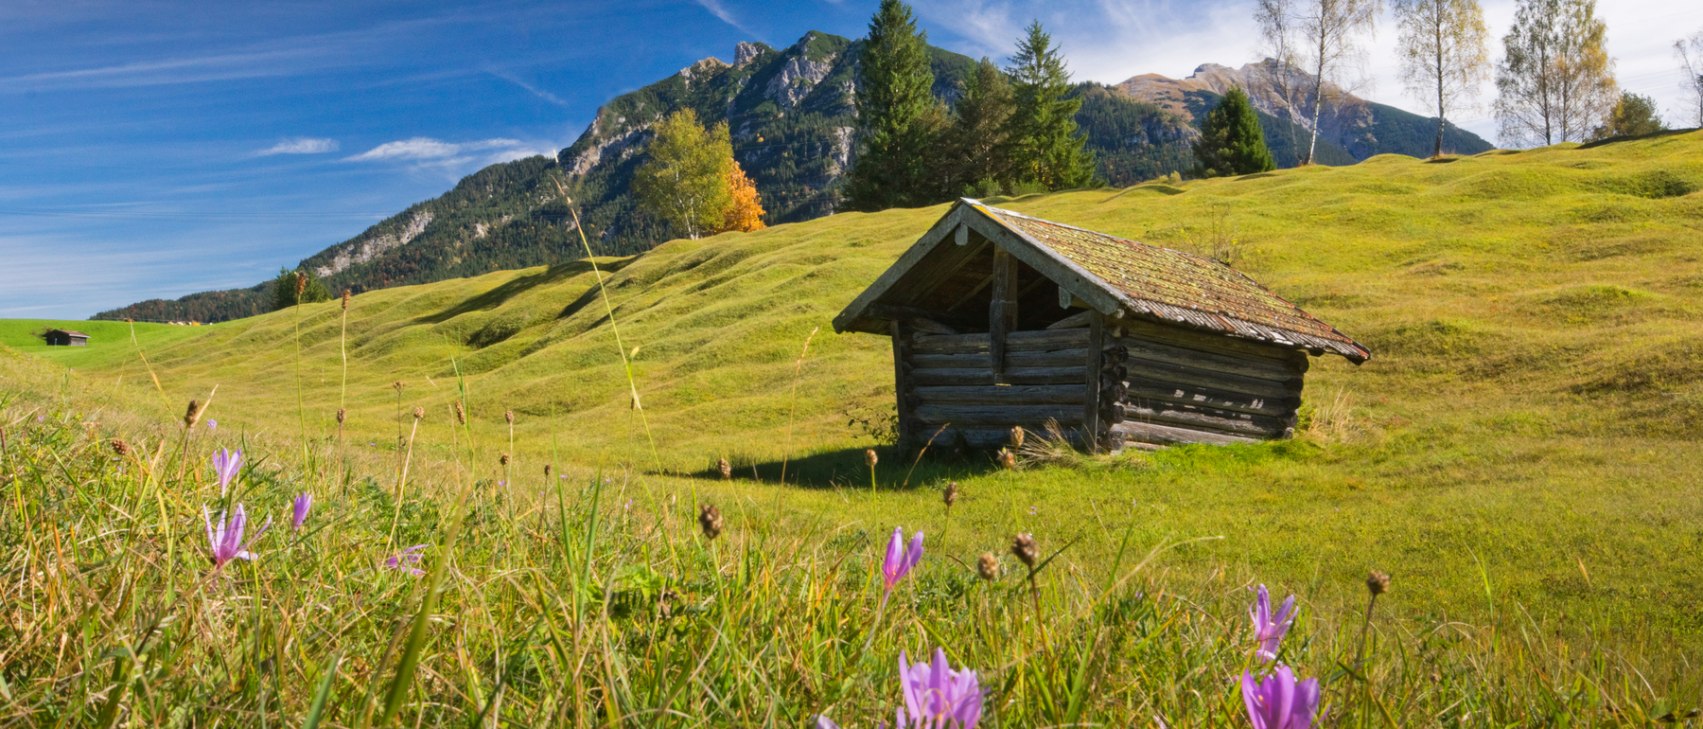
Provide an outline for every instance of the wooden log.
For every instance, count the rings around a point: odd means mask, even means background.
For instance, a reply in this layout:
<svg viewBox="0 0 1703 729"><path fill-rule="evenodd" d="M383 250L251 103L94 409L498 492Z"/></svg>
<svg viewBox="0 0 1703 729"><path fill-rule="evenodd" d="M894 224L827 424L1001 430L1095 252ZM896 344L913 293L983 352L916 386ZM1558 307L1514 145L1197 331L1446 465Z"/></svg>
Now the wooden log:
<svg viewBox="0 0 1703 729"><path fill-rule="evenodd" d="M1057 330L1088 327L1095 321L1101 318L1097 311L1089 310L1084 310L1066 317L1047 326L1046 330Z"/></svg>
<svg viewBox="0 0 1703 729"><path fill-rule="evenodd" d="M1080 364L1086 360L1088 349L1080 349L1044 351L1040 352L1008 351L1005 361L1008 367L1018 368L1029 367L1053 367ZM951 368L990 367L992 363L990 355L978 353L959 354L913 354L910 361L914 368Z"/></svg>
<svg viewBox="0 0 1703 729"><path fill-rule="evenodd" d="M990 358L996 382L1004 382L1003 374L1006 368L1006 341L1008 333L1015 328L1017 309L1015 298L1016 269L1007 250L1001 247L995 247L993 254L992 288L989 309L989 334Z"/></svg>
<svg viewBox="0 0 1703 729"><path fill-rule="evenodd" d="M938 385L994 385L994 379L990 370L986 367L976 368L936 368L914 369L908 373L908 381L915 386ZM1086 373L1080 365L1064 367L1009 368L1005 374L1006 384L1015 385L1086 384Z"/></svg>
<svg viewBox="0 0 1703 729"><path fill-rule="evenodd" d="M932 449L948 449L960 444L969 449L980 451L992 451L1009 445L1010 435L1010 427L961 427L954 425L947 428L936 441ZM1063 435L1073 446L1082 447L1081 429L1073 427L1063 427Z"/></svg>
<svg viewBox="0 0 1703 729"><path fill-rule="evenodd" d="M1087 449L1094 453L1101 452L1105 433L1100 420L1102 405L1103 376L1106 337L1102 318L1096 315L1089 322L1089 346L1083 350L1083 362L1088 380L1086 390L1091 396L1084 401L1083 430Z"/></svg>
<svg viewBox="0 0 1703 729"><path fill-rule="evenodd" d="M1088 331L1084 329L1069 329L1067 330L1014 331L1007 334L1007 346L1014 350L1033 351L1052 349L1069 349L1087 346ZM989 352L988 335L979 333L964 334L919 334L913 343L913 351L920 353L941 354Z"/></svg>
<svg viewBox="0 0 1703 729"><path fill-rule="evenodd" d="M921 404L949 404L958 403L987 404L992 403L1017 405L1028 404L1043 404L1064 405L1082 403L1088 400L1089 387L1079 384L1060 385L960 386L925 386L914 388L913 392Z"/></svg>
<svg viewBox="0 0 1703 729"><path fill-rule="evenodd" d="M1258 438L1153 423L1131 422L1122 422L1111 427L1112 438L1121 445L1127 445L1131 443L1146 443L1162 445L1195 443L1214 444L1230 444L1258 442Z"/></svg>
<svg viewBox="0 0 1703 729"><path fill-rule="evenodd" d="M1116 344L1126 349L1127 356L1174 365L1281 382L1300 376L1300 371L1290 363L1265 358L1207 352L1183 348L1152 341L1125 337L1114 340Z"/></svg>
<svg viewBox="0 0 1703 729"><path fill-rule="evenodd" d="M1138 319L1121 319L1118 323L1123 332L1118 336L1150 340L1205 352L1226 353L1270 359L1289 363L1306 361L1307 355L1302 351L1273 343L1268 343L1207 332L1198 331L1184 327L1156 323Z"/></svg>
<svg viewBox="0 0 1703 729"><path fill-rule="evenodd" d="M963 426L1002 426L1008 428L1014 425L1037 427L1053 419L1063 425L1080 425L1082 412L1080 406L1054 405L923 405L914 407L913 416L918 423L936 425L947 423Z"/></svg>
<svg viewBox="0 0 1703 729"><path fill-rule="evenodd" d="M1124 387L1116 400L1142 399L1188 405L1281 418L1293 416L1300 403L1299 398L1290 396L1268 397L1218 390L1197 386L1176 385L1144 381Z"/></svg>
<svg viewBox="0 0 1703 729"><path fill-rule="evenodd" d="M1130 357L1124 361L1128 376L1125 381L1132 390L1144 383L1164 386L1179 385L1200 386L1222 391L1243 393L1266 397L1298 397L1303 383L1299 376L1287 381L1282 382L1189 368Z"/></svg>
<svg viewBox="0 0 1703 729"><path fill-rule="evenodd" d="M914 436L914 425L907 419L906 414L911 411L914 404L909 395L912 384L907 374L907 360L913 356L910 351L912 336L910 325L901 320L893 320L890 325L895 371L895 389L898 418L897 427L897 439L902 448Z"/></svg>
<svg viewBox="0 0 1703 729"><path fill-rule="evenodd" d="M1123 421L1152 422L1183 427L1210 429L1226 433L1263 438L1280 437L1290 424L1276 418L1162 403L1142 402L1125 402L1120 405Z"/></svg>

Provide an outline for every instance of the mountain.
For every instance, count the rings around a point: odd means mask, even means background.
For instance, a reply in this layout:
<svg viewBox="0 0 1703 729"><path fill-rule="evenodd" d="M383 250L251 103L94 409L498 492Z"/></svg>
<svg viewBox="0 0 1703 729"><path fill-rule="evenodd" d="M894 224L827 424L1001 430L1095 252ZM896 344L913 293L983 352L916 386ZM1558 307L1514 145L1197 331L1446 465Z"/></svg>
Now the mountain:
<svg viewBox="0 0 1703 729"><path fill-rule="evenodd" d="M359 292L580 258L580 242L555 183L563 182L578 211L595 253L625 255L645 251L670 237L667 229L638 209L630 185L655 121L674 111L691 107L703 120L729 123L735 157L758 187L770 223L796 222L832 214L840 204L839 188L854 151L856 69L863 42L812 31L790 47L778 50L760 43L739 43L731 63L706 57L661 81L609 100L578 139L554 158L536 157L493 165L470 175L444 195L417 204L300 262L335 291ZM1108 184L1120 186L1177 172L1187 176L1195 165L1190 147L1201 119L1227 88L1252 72L1208 65L1186 80L1142 75L1114 87L1084 82L1072 91L1084 101L1077 118ZM1394 108L1356 100L1356 104L1328 115L1318 160L1325 164L1349 164L1376 153L1429 154L1428 121ZM249 288L198 293L175 300L154 299L95 315L100 319L220 321L262 313L271 305L267 282ZM1292 166L1299 157L1287 140L1306 136L1289 120L1297 117L1254 94L1279 165ZM950 104L975 63L966 56L931 47L935 95ZM1462 131L1461 150L1489 147Z"/></svg>
<svg viewBox="0 0 1703 729"><path fill-rule="evenodd" d="M1138 75L1113 87L1130 97L1199 122L1230 88L1239 87L1246 91L1260 114L1267 141L1281 167L1297 165L1308 142L1313 97L1307 75L1291 66L1280 70L1276 62L1268 59L1234 69L1216 64L1201 65L1186 79L1174 79L1156 74ZM1320 130L1317 161L1323 164L1347 164L1387 152L1425 158L1432 154L1437 120L1358 97L1336 85L1327 83L1323 89L1325 100L1319 123ZM1494 147L1474 133L1449 125L1444 134L1445 152L1474 155ZM1286 96L1278 90L1284 87L1295 90Z"/></svg>

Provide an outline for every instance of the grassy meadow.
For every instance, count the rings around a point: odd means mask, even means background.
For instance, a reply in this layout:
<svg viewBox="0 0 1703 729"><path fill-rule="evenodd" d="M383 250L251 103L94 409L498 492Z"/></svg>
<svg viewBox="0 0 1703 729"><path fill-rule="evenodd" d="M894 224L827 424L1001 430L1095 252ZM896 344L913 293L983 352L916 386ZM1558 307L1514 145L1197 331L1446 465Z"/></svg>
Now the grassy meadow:
<svg viewBox="0 0 1703 729"><path fill-rule="evenodd" d="M1369 347L1375 358L1359 368L1332 357L1313 363L1297 440L1246 446L1177 448L1113 458L1037 457L1009 472L980 452L911 463L880 447L892 419L890 350L885 338L833 334L827 322L946 209L858 214L662 246L634 259L600 259L614 322L584 261L402 288L206 327L141 326L75 323L96 337L86 352L31 347L26 334L47 322L0 322L0 546L0 724L117 726L454 725L806 726L817 712L860 728L893 717L900 650L915 658L938 646L982 675L989 726L1245 726L1236 680L1255 665L1246 611L1254 583L1300 598L1301 613L1280 660L1323 683L1328 726L1574 726L1696 722L1703 692L1703 475L1703 131L1633 141L1424 161L1386 155L1354 166L988 201L1033 215L1222 257ZM273 526L253 547L258 559L211 570L200 509L239 503ZM927 555L880 614L882 550L894 525L927 533ZM243 448L249 465L224 497L207 460L219 448ZM1007 547L1017 532L1032 533L1050 562L1031 580ZM386 557L423 543L422 576L386 567ZM1369 570L1389 572L1393 583L1366 622ZM304 490L315 498L304 530L289 529L290 499ZM725 522L714 540L699 532L699 503L714 504ZM981 553L1000 556L1000 580L975 576ZM189 399L211 404L192 430L182 425ZM948 512L940 497L947 481L962 494Z"/></svg>

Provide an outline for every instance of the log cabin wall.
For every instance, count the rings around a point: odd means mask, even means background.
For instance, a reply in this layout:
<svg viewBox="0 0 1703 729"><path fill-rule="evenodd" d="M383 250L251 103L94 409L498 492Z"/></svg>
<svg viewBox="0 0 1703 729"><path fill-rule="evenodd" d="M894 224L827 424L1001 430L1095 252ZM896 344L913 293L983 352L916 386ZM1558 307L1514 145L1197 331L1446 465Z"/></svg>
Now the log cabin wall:
<svg viewBox="0 0 1703 729"><path fill-rule="evenodd" d="M1050 330L1022 330L1006 333L1003 368L995 367L989 333L931 334L896 326L895 358L898 378L901 440L906 447L922 447L933 437L936 446L960 443L974 448L992 448L1007 444L1013 424L1033 433L1043 433L1047 420L1054 420L1079 448L1089 443L1085 431L1096 432L1095 441L1104 442L1104 433L1096 424L1101 409L1094 377L1104 360L1093 342L1105 332L1097 326Z"/></svg>
<svg viewBox="0 0 1703 729"><path fill-rule="evenodd" d="M1184 443L1233 443L1292 437L1309 359L1301 351L1147 322L1116 320L1108 323L1105 385L1109 447L1114 450L1133 446Z"/></svg>

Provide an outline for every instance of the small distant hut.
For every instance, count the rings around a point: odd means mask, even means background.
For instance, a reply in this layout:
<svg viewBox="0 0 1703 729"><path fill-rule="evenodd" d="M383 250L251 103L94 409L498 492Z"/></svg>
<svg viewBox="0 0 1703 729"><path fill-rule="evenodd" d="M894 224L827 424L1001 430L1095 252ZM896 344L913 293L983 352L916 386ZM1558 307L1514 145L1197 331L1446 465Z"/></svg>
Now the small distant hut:
<svg viewBox="0 0 1703 729"><path fill-rule="evenodd" d="M44 337L46 344L50 346L87 346L89 335L80 331L57 329L52 329L45 332Z"/></svg>
<svg viewBox="0 0 1703 729"><path fill-rule="evenodd" d="M1235 443L1292 436L1310 355L1337 354L1358 365L1371 357L1368 349L1222 262L1024 215L966 200L960 201L833 321L836 330L884 334L893 340L900 446L911 450L929 442L992 448L1006 443L1013 425L1034 432L1054 420L1078 447L1096 452L1181 443Z"/></svg>

